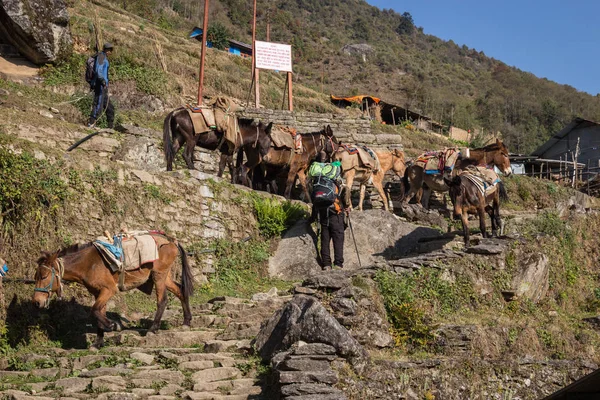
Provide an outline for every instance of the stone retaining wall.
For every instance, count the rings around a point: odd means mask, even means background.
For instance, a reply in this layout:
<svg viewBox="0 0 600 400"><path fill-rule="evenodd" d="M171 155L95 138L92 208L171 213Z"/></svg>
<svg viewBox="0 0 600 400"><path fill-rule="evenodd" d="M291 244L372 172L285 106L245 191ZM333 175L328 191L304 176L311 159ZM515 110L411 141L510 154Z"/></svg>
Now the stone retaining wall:
<svg viewBox="0 0 600 400"><path fill-rule="evenodd" d="M330 125L333 131L335 136L343 142L346 142L378 146L400 145L402 141L400 134L390 134L380 133L371 129L371 120L361 117L357 118L343 115L328 113L292 112L284 110L277 110L248 108L240 112L240 116L247 118L257 118L267 122L294 127L300 132L313 132L321 130L325 125Z"/></svg>

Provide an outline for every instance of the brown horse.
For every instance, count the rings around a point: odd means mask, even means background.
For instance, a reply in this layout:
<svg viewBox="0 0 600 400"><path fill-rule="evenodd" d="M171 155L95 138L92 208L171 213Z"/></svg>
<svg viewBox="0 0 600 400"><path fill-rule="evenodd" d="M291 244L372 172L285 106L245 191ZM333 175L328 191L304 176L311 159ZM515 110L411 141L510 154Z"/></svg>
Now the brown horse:
<svg viewBox="0 0 600 400"><path fill-rule="evenodd" d="M251 170L254 174L259 173L261 178L266 181L283 169L288 169L284 196L289 199L294 182L298 176L306 200L311 201L306 182L306 171L310 164L323 154L323 161L329 160L339 145L330 126L326 125L321 131L309 133L301 133L303 151L299 154L286 147L276 147L273 141L269 138L270 142L269 146L265 148L253 148L249 146L243 146L248 161L241 167L241 177L250 187L249 174ZM257 171L259 165L265 167L265 171ZM238 165L241 164L241 151L238 155ZM268 169L271 173L264 175ZM262 179L255 179L256 183Z"/></svg>
<svg viewBox="0 0 600 400"><path fill-rule="evenodd" d="M33 300L40 308L48 307L52 293L56 292L60 298L64 281L76 282L85 286L96 299L92 309L92 315L97 319L97 338L94 346L101 347L104 339L104 332L119 328L119 324L106 318L106 304L118 291L119 273L111 271L105 264L101 255L92 243L81 245L75 245L52 254L45 251L39 261L35 276L35 286ZM159 257L156 261L144 264L137 269L125 272L123 284L126 290L137 288L150 295L153 285L156 289L157 301L157 309L154 320L148 332L154 333L159 329L162 316L167 304L167 290L174 294L182 303L184 318L183 325L190 326L192 316L188 299L193 293L193 279L185 251L177 241L160 234L151 234L157 243ZM182 264L182 281L180 286L172 280L172 268L179 253Z"/></svg>
<svg viewBox="0 0 600 400"><path fill-rule="evenodd" d="M497 139L495 143L486 146L482 148L473 149L469 150L469 156L462 155L456 162L454 169L457 172L469 165L484 165L490 167L496 166L506 177L512 173L508 153L508 149L504 143ZM428 209L430 195L432 190L439 192L447 192L449 189L445 182L442 174L430 175L425 173L423 168L415 164L406 168L404 180L405 190L406 194L402 202L405 206L422 187L424 192L420 203Z"/></svg>
<svg viewBox="0 0 600 400"><path fill-rule="evenodd" d="M486 211L491 218L492 236L497 236L498 229L501 227L500 212L500 201L508 200L507 193L503 184L501 181L497 183L491 188L482 193L477 186L468 176L474 176L468 172L463 173L451 179L444 178L446 184L449 188L449 193L453 206L455 219L461 218L462 222L464 236L465 246L469 248L470 240L468 221L468 214L478 215L481 232L484 238L487 237L485 215Z"/></svg>
<svg viewBox="0 0 600 400"><path fill-rule="evenodd" d="M367 183L372 183L377 190L384 204L385 210L389 212L388 199L383 188L383 180L387 171L392 170L401 178L404 174L406 166L404 152L398 149L382 150L374 150L379 160L380 168L377 172L373 173L370 168L365 168L360 161L358 154L350 155L346 149L340 147L334 154L332 158L341 162L343 171L342 172L346 187L351 189L355 178L360 184L360 195L358 209L361 212L365 194ZM346 190L346 203L351 205L350 194L350 190Z"/></svg>
<svg viewBox="0 0 600 400"><path fill-rule="evenodd" d="M218 149L221 153L219 169L217 176L221 177L227 163L233 181L233 156L242 146L268 142L267 136L270 130L271 125L265 125L252 119L236 118L240 133L236 138L235 146L231 147L224 139L224 132L217 130L212 130L208 132L199 134L194 133L193 123L185 108L181 107L169 113L165 119L163 127L163 144L165 157L167 164L167 171L172 171L174 158L181 147L185 146L183 156L188 169L194 169L193 158L194 149L196 145L209 150L214 150Z"/></svg>

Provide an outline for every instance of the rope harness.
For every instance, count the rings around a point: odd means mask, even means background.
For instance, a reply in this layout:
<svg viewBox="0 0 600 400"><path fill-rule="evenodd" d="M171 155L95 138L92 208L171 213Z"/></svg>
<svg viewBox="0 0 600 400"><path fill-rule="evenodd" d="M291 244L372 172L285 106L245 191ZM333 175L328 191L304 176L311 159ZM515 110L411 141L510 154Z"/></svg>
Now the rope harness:
<svg viewBox="0 0 600 400"><path fill-rule="evenodd" d="M41 267L51 270L51 277L50 281L48 285L44 287L35 287L34 290L35 292L39 292L48 293L50 296L55 279L58 279L58 286L59 284L58 292L59 298L62 294L63 284L62 279L64 275L64 264L62 258L57 258L56 260L57 268L54 267L54 265L50 266L45 265L41 265ZM58 272L55 271L58 269Z"/></svg>

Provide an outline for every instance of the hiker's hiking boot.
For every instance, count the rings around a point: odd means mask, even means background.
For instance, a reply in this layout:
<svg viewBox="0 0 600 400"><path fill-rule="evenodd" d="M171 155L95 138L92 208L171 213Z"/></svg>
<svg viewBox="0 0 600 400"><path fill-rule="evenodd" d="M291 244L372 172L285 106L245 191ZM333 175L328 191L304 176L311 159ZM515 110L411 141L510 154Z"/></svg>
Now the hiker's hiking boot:
<svg viewBox="0 0 600 400"><path fill-rule="evenodd" d="M335 270L342 270L343 268L342 266L334 265L332 269Z"/></svg>

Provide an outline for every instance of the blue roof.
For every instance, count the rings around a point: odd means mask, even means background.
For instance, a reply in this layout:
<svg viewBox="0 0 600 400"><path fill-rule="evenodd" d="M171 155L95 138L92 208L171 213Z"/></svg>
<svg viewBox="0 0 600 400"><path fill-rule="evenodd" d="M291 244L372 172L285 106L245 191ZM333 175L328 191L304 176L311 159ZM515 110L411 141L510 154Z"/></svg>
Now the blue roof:
<svg viewBox="0 0 600 400"><path fill-rule="evenodd" d="M201 28L195 27L192 31L189 36L190 38L194 38L202 35L203 33L203 29Z"/></svg>

